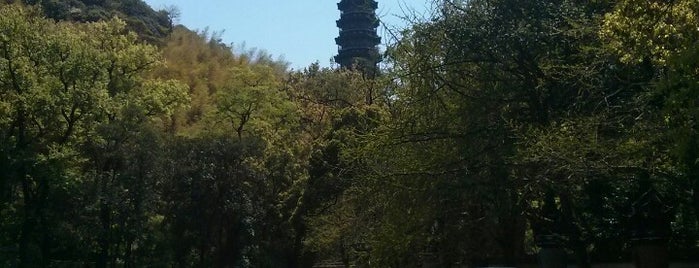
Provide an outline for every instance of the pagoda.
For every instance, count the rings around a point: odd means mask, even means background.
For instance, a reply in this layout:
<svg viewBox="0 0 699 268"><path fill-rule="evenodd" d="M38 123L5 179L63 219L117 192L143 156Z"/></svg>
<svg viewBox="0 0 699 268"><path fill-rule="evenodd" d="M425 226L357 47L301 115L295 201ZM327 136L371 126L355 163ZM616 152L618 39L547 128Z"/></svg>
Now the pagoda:
<svg viewBox="0 0 699 268"><path fill-rule="evenodd" d="M341 12L340 19L336 21L339 29L339 36L335 40L338 47L338 55L334 57L335 61L343 68L361 68L364 72L374 73L377 63L381 61L378 49L381 39L377 34L376 30L379 25L379 21L375 12L378 6L377 2L373 0L341 0L337 5Z"/></svg>

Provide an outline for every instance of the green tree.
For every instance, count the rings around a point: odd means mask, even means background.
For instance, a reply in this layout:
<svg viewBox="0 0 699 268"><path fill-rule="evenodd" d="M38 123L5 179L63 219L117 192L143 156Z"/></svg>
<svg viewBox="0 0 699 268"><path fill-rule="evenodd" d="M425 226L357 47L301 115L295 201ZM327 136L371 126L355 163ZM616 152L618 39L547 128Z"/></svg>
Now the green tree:
<svg viewBox="0 0 699 268"><path fill-rule="evenodd" d="M399 202L374 202L382 205L368 211L381 211L380 231L371 239L373 260L387 266L399 266L425 261L435 261L443 266L459 263L482 262L516 263L526 252L534 250L532 231L543 232L536 226L543 216L541 207L547 191L553 191L558 208L565 221L560 223L566 246L576 252L580 265L589 265L588 247L595 241L594 228L614 229L590 221L600 214L623 221L617 214L627 203L621 195L632 193L632 177L638 171L663 169L651 167L667 163L655 144L661 143L652 136L663 129L652 123L656 116L640 117L648 91L639 86L651 80L641 65L619 67L619 63L604 45L600 35L603 15L614 7L604 2L580 3L569 1L542 2L502 1L441 1L439 15L429 22L415 24L389 52L401 84L396 90L389 110L392 117L381 125L362 149L371 153L356 152L372 163L364 174L372 184L360 199L378 198L385 201L399 196ZM614 198L615 202L607 211L596 211L589 206L600 199ZM587 142L599 136L601 143L589 143L589 151L571 149L586 143L571 139L571 135ZM614 169L606 166L604 160L593 156L609 154L616 160ZM600 196L594 195L596 190L611 189L621 185L625 191L608 190ZM571 156L567 163L553 160L561 155ZM590 152L579 162L571 155ZM608 178L617 176L621 178L617 183L607 183ZM469 237L468 241L455 241L452 237ZM566 132L556 131L561 125ZM623 166L638 167L623 170Z"/></svg>
<svg viewBox="0 0 699 268"><path fill-rule="evenodd" d="M53 234L66 223L60 212L62 206L72 207L72 200L63 198L77 191L76 186L90 182L91 175L82 173L83 169L105 171L87 164L97 156L84 150L84 146L100 142L104 136L102 131L117 122L145 122L171 111L173 107L184 102L184 87L177 83L143 79L141 75L159 61L156 48L138 44L136 36L124 30L125 24L120 20L82 25L58 23L42 18L35 9L29 9L16 5L2 6L2 30L2 94L3 152L10 161L6 182L13 198L3 205L14 208L8 216L17 219L17 236L12 243L17 245L20 267L46 266L54 257L56 238Z"/></svg>
<svg viewBox="0 0 699 268"><path fill-rule="evenodd" d="M370 79L355 71L321 68L315 63L304 70L291 74L287 83L288 91L300 111L300 130L299 137L307 175L302 179L297 181L290 192L290 200L294 201L293 212L290 216L299 243L303 243L303 256L313 257L317 261L341 261L347 265L354 263L365 254L356 248L364 244L363 225L345 216L350 216L355 206L354 195L348 193L358 178L359 171L364 167L350 149L360 145L359 136L369 134L376 127L383 112L382 104L387 100L383 93L388 81L383 79Z"/></svg>
<svg viewBox="0 0 699 268"><path fill-rule="evenodd" d="M164 221L172 238L171 246L174 263L180 267L201 266L224 267L261 267L257 263L265 262L257 253L261 243L257 237L272 230L259 230L262 212L263 190L270 187L265 177L249 159L260 158L263 151L262 143L254 138L239 140L226 135L195 138L176 138L169 147L164 170L163 200L166 204Z"/></svg>
<svg viewBox="0 0 699 268"><path fill-rule="evenodd" d="M696 251L697 233L697 201L696 130L694 124L695 112L692 108L697 96L693 92L697 67L693 62L696 58L697 42L699 42L699 24L696 19L699 13L699 4L693 1L658 2L618 1L613 11L606 15L600 35L610 43L611 51L618 55L626 66L640 66L649 83L643 85L645 93L639 100L639 105L645 105L644 119L646 125L659 130L655 132L655 143L648 144L647 148L663 157L653 165L660 177L654 181L655 187L664 191L668 204L676 209L672 219L674 228L673 239L673 247L678 256L693 255L692 250Z"/></svg>

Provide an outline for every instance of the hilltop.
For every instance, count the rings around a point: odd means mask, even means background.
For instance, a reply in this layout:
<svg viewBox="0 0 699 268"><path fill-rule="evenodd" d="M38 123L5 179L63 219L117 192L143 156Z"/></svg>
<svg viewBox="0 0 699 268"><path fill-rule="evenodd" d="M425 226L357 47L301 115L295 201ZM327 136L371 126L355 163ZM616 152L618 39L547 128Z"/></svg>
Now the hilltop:
<svg viewBox="0 0 699 268"><path fill-rule="evenodd" d="M115 16L127 22L127 28L137 33L140 38L151 43L158 43L172 32L173 28L172 13L165 10L155 10L142 0L125 0L121 1L113 0L5 0L6 3L20 2L27 5L37 5L41 7L46 17L60 21L94 22L106 20L115 17Z"/></svg>

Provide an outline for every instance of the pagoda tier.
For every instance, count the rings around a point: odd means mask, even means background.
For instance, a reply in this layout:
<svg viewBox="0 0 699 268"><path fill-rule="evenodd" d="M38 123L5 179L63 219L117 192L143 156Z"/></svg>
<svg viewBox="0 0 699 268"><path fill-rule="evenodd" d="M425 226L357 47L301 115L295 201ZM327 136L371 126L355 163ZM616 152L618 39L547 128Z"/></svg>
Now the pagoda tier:
<svg viewBox="0 0 699 268"><path fill-rule="evenodd" d="M377 2L372 0L343 0L337 4L338 8L341 12L340 19L336 21L339 29L339 36L335 40L338 46L338 54L334 59L341 67L348 68L358 67L375 69L377 64L380 60L380 56L378 52L378 46L381 40L377 33L376 29L379 25L379 21L376 16L375 12L378 7Z"/></svg>
<svg viewBox="0 0 699 268"><path fill-rule="evenodd" d="M341 19L336 21L337 27L343 30L356 29L371 29L375 30L379 25L379 21L374 14L371 14L363 12L353 12L341 15Z"/></svg>
<svg viewBox="0 0 699 268"><path fill-rule="evenodd" d="M376 1L370 0L342 0L337 5L339 10L342 11L366 10L371 10L372 12L378 8L378 4Z"/></svg>

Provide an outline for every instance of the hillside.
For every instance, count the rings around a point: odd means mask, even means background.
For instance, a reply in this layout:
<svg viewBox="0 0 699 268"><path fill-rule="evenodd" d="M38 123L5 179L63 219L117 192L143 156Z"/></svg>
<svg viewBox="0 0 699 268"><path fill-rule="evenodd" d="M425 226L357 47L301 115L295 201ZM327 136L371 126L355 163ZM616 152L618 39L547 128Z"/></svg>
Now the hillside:
<svg viewBox="0 0 699 268"><path fill-rule="evenodd" d="M127 29L134 31L143 39L151 43L158 43L172 31L173 25L170 15L167 11L163 10L156 11L143 1L139 0L124 0L120 1L116 0L6 0L7 3L19 2L29 5L40 5L46 16L55 20L62 20L84 22L90 22L106 20L116 16L127 22Z"/></svg>

